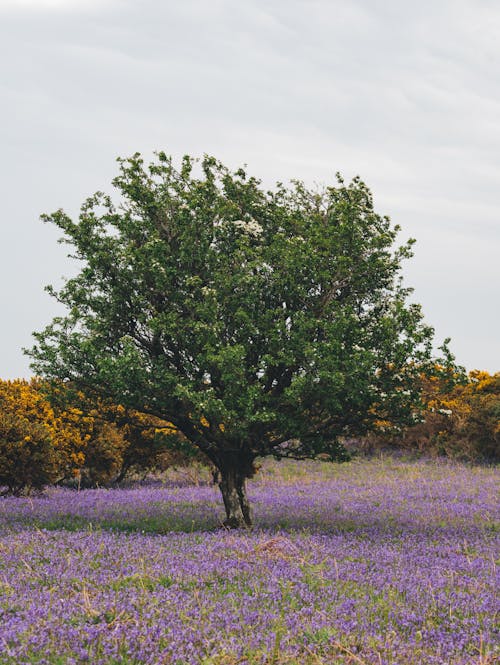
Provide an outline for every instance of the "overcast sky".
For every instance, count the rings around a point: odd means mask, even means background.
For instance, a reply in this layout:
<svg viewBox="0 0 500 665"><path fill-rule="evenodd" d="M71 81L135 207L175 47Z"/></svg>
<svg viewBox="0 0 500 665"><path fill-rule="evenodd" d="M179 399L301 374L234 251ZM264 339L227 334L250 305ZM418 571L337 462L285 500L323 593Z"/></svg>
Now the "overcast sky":
<svg viewBox="0 0 500 665"><path fill-rule="evenodd" d="M162 149L176 157L212 153L234 169L244 163L267 184L296 177L310 183L331 183L337 170L349 178L358 173L374 192L376 210L404 227L400 238L416 237L415 257L405 265L405 275L439 340L450 335L457 360L468 368L500 371L500 3L486 0L244 0L0 0L2 212L0 254L1 378L30 377L29 363L20 348L32 345L31 331L43 328L61 309L42 289L46 283L58 284L73 271L64 246L57 245L58 231L39 222L39 214L62 207L75 214L84 198L99 189L110 191L110 181L117 172L116 157Z"/></svg>

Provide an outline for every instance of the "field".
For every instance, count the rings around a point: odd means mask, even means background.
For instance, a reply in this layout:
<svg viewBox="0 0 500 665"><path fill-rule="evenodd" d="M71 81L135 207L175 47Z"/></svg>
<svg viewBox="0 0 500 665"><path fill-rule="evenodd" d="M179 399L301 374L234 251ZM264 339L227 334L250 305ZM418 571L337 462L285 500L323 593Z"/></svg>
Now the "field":
<svg viewBox="0 0 500 665"><path fill-rule="evenodd" d="M222 512L219 491L207 482L195 485L177 476L169 481L119 490L48 490L43 496L0 500L0 664L38 663L45 665L86 663L243 665L272 664L466 664L488 665L499 662L499 477L497 469L453 465L441 462L407 462L388 458L337 465L318 463L267 463L248 489L255 509L256 529L251 532L229 532L220 527Z"/></svg>

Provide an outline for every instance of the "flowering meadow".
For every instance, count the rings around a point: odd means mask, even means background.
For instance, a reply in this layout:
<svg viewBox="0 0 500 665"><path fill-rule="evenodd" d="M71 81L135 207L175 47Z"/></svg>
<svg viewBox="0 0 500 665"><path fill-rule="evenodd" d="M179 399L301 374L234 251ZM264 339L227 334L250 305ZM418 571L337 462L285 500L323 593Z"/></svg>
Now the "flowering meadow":
<svg viewBox="0 0 500 665"><path fill-rule="evenodd" d="M126 489L90 490L49 489L42 496L0 499L0 664L201 664L205 665L262 664L464 664L491 665L499 662L499 477L498 470L432 461L408 462L389 458L336 465L323 463L266 463L249 487L257 528L251 532L230 532L221 527L222 506L218 489L203 479L198 485L178 477Z"/></svg>

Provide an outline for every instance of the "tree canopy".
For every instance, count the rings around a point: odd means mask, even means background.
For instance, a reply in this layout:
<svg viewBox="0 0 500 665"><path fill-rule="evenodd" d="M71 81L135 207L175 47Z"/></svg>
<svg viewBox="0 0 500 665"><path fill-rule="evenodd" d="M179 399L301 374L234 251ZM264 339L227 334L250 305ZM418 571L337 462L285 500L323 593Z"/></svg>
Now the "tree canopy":
<svg viewBox="0 0 500 665"><path fill-rule="evenodd" d="M138 154L119 160L119 175L112 181L119 194L116 201L100 191L85 201L75 222L62 209L42 218L60 227L82 269L58 291L49 290L69 311L38 334L31 354L35 371L46 377L65 380L172 423L218 467L228 526L250 525L251 514L245 491L245 480L253 475L255 458L268 455L301 459L323 455L338 461L347 456L341 440L367 433L380 419L403 425L415 419L417 377L432 356L432 329L424 323L420 306L410 302L400 276L402 260L411 256L412 241L393 247L399 228L374 211L371 191L357 176L347 185L338 174L336 184L313 190L297 180L268 191L242 168L233 172L211 156L198 161L186 155L178 168L162 151L148 166Z"/></svg>

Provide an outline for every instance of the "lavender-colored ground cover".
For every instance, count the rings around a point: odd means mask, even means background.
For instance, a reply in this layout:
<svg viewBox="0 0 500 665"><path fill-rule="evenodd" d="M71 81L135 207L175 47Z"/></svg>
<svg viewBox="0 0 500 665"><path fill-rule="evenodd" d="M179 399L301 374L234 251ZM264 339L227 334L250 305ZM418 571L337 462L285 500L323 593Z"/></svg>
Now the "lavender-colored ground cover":
<svg viewBox="0 0 500 665"><path fill-rule="evenodd" d="M499 661L498 641L499 471L438 463L381 460L340 465L268 463L250 489L258 528L250 533L231 533L220 528L221 501L217 490L209 485L177 487L173 485L90 491L50 490L43 497L0 500L0 664L145 663L225 665L266 663L465 664L487 665Z"/></svg>

